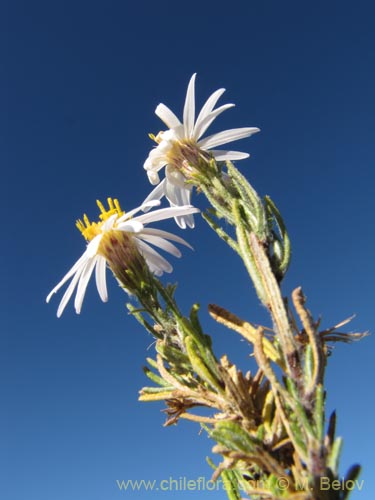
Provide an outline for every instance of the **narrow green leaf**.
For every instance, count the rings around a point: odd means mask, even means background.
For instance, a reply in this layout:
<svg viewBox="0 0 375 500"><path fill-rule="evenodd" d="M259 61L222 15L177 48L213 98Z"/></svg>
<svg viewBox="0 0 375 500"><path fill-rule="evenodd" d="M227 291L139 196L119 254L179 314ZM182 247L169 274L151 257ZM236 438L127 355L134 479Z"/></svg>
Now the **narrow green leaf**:
<svg viewBox="0 0 375 500"><path fill-rule="evenodd" d="M238 202L233 204L233 209L235 217L236 223L236 231L240 252L241 257L243 261L253 283L258 296L262 303L266 305L266 295L263 286L262 280L258 272L253 256L251 248L249 244L247 230L243 223L241 216Z"/></svg>
<svg viewBox="0 0 375 500"><path fill-rule="evenodd" d="M334 441L335 437L336 427L336 411L333 411L330 416L329 421L327 433L328 442L328 446L331 446Z"/></svg>
<svg viewBox="0 0 375 500"><path fill-rule="evenodd" d="M162 343L157 343L156 347L156 351L167 361L171 363L172 362L178 365L185 366L190 366L189 358L186 354L182 352L178 349L166 344Z"/></svg>
<svg viewBox="0 0 375 500"><path fill-rule="evenodd" d="M162 335L157 332L150 323L146 321L142 314L145 310L143 309L139 309L135 308L132 304L128 303L126 305L129 311L145 329L151 333L154 337L158 338L162 338Z"/></svg>
<svg viewBox="0 0 375 500"><path fill-rule="evenodd" d="M334 475L337 475L338 471L338 465L341 452L343 444L343 440L341 437L337 437L334 442L330 453L328 457L327 464L328 466L332 471Z"/></svg>
<svg viewBox="0 0 375 500"><path fill-rule="evenodd" d="M239 488L238 481L236 477L236 476L232 470L224 470L221 475L223 481L224 487L225 490L229 500L241 500L241 494Z"/></svg>
<svg viewBox="0 0 375 500"><path fill-rule="evenodd" d="M192 366L194 370L200 378L208 384L214 389L222 391L222 388L219 381L210 370L203 360L199 349L195 341L192 337L188 336L185 339L185 344L188 355Z"/></svg>
<svg viewBox="0 0 375 500"><path fill-rule="evenodd" d="M190 316L190 321L194 329L202 335L203 335L203 333L199 319L198 314L200 307L199 303L194 303L191 309Z"/></svg>
<svg viewBox="0 0 375 500"><path fill-rule="evenodd" d="M280 212L274 203L269 196L265 196L265 200L266 206L270 211L275 219L278 230L282 239L283 247L283 258L279 266L280 270L284 276L289 266L291 258L291 244L286 227Z"/></svg>
<svg viewBox="0 0 375 500"><path fill-rule="evenodd" d="M164 387L170 387L170 383L164 380L163 378L156 374L146 367L144 367L143 370L146 376L151 380L157 384Z"/></svg>
<svg viewBox="0 0 375 500"><path fill-rule="evenodd" d="M305 385L307 388L313 376L314 370L314 360L313 355L312 348L310 344L306 345L305 354L304 375L305 383Z"/></svg>
<svg viewBox="0 0 375 500"><path fill-rule="evenodd" d="M142 388L141 392L145 394L155 394L160 393L171 392L171 393L176 389L172 386L166 386L164 387L146 387Z"/></svg>
<svg viewBox="0 0 375 500"><path fill-rule="evenodd" d="M210 433L210 436L219 443L223 445L230 450L239 451L250 454L256 452L257 447L259 444L258 440L245 431L240 425L234 422L224 421L218 423Z"/></svg>
<svg viewBox="0 0 375 500"><path fill-rule="evenodd" d="M210 226L218 235L221 239L222 239L237 253L239 253L239 250L238 245L235 240L230 237L210 216L206 213L202 213L202 216L205 220Z"/></svg>
<svg viewBox="0 0 375 500"><path fill-rule="evenodd" d="M351 466L345 476L344 485L345 495L343 500L344 500L349 497L350 493L351 492L353 488L349 487L350 483L353 484L357 479L361 471L361 466L358 464L354 464L356 465ZM364 480L361 480L362 484L364 484ZM358 489L360 490L359 486L358 484Z"/></svg>
<svg viewBox="0 0 375 500"><path fill-rule="evenodd" d="M293 408L291 413L290 411L290 419L298 423L297 427L300 434L300 427L309 435L315 437L315 432L308 417L305 409L302 404L296 387L293 381L287 376L285 379L287 389L293 400ZM301 438L306 441L306 436L305 438Z"/></svg>
<svg viewBox="0 0 375 500"><path fill-rule="evenodd" d="M325 418L324 403L325 393L323 385L319 384L316 389L315 394L315 400L314 417L316 429L317 438L321 443L324 438L324 428Z"/></svg>

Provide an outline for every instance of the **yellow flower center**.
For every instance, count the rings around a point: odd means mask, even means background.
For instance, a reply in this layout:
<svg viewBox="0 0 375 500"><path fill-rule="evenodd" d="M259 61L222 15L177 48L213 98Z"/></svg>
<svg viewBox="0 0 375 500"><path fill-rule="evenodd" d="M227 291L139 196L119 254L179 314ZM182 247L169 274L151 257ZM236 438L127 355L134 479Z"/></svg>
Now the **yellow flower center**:
<svg viewBox="0 0 375 500"><path fill-rule="evenodd" d="M104 222L110 217L116 213L120 218L125 212L121 208L119 203L117 199L107 198L108 208L107 210L104 206L98 199L97 204L101 213L100 212L99 217L100 221L96 222L91 222L85 213L83 216L83 221L77 219L76 226L84 237L88 242L90 241L101 232L101 228Z"/></svg>

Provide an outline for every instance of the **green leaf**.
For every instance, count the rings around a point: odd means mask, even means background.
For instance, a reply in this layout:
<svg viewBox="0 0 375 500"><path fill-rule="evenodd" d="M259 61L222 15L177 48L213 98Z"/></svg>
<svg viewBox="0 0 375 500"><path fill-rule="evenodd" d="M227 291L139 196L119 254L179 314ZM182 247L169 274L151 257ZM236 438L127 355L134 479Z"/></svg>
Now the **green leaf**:
<svg viewBox="0 0 375 500"><path fill-rule="evenodd" d="M240 208L238 203L234 203L233 208L234 213L236 222L236 233L240 251L240 255L243 261L253 283L259 298L263 304L267 304L266 297L263 285L262 280L257 269L253 256L252 250L249 243L248 238L248 234L247 229L244 224L242 220L241 215Z"/></svg>
<svg viewBox="0 0 375 500"><path fill-rule="evenodd" d="M315 400L314 417L316 429L317 438L321 443L324 438L324 428L325 416L324 405L325 393L323 385L319 384L316 389L315 394Z"/></svg>
<svg viewBox="0 0 375 500"><path fill-rule="evenodd" d="M164 359L170 363L173 363L177 365L189 367L191 366L188 356L180 350L169 345L159 342L156 346L156 350Z"/></svg>
<svg viewBox="0 0 375 500"><path fill-rule="evenodd" d="M279 232L282 239L283 249L283 257L279 264L279 270L284 276L290 264L291 256L291 244L286 227L281 214L274 203L269 196L265 196L264 198L266 205L266 207L272 215L276 223Z"/></svg>
<svg viewBox="0 0 375 500"><path fill-rule="evenodd" d="M225 490L229 500L241 500L241 493L240 493L238 480L234 471L230 470L224 470L221 474Z"/></svg>
<svg viewBox="0 0 375 500"><path fill-rule="evenodd" d="M332 471L334 475L337 475L338 471L338 465L341 452L343 444L343 441L341 437L337 437L334 442L330 453L327 460L327 464L328 466Z"/></svg>
<svg viewBox="0 0 375 500"><path fill-rule="evenodd" d="M312 348L310 344L306 345L305 354L304 375L304 383L306 387L307 387L311 380L313 376L314 368L314 360L313 355Z"/></svg>
<svg viewBox="0 0 375 500"><path fill-rule="evenodd" d="M161 377L150 370L149 368L145 367L144 366L143 370L146 376L151 380L157 384L164 387L171 387L169 382L166 381Z"/></svg>
<svg viewBox="0 0 375 500"><path fill-rule="evenodd" d="M248 454L252 454L256 451L259 444L258 440L245 431L241 426L236 423L227 421L217 423L214 429L210 431L210 435L214 440L223 445L230 450L242 452Z"/></svg>
<svg viewBox="0 0 375 500"><path fill-rule="evenodd" d="M202 213L202 216L205 220L210 226L218 235L221 239L222 239L237 253L239 253L239 250L238 245L235 240L230 237L207 213Z"/></svg>
<svg viewBox="0 0 375 500"><path fill-rule="evenodd" d="M201 352L195 340L192 337L188 336L185 339L185 344L188 356L192 366L197 375L210 386L214 389L222 392L222 388L220 382L211 371L209 367L206 364L204 359L202 359Z"/></svg>

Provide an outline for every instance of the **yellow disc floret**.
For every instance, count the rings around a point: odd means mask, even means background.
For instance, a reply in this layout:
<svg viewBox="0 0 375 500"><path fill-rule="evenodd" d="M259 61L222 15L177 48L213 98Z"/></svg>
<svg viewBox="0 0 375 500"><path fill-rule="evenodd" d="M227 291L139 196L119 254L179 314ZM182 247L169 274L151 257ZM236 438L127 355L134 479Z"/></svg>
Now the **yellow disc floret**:
<svg viewBox="0 0 375 500"><path fill-rule="evenodd" d="M104 221L106 221L110 216L117 214L120 218L125 212L121 208L119 203L117 199L108 198L107 201L109 209L106 209L102 203L98 200L96 201L101 213L100 212L99 216L100 221L96 222L91 222L85 213L83 217L83 221L77 219L76 226L82 234L87 241L90 241L101 232L101 227Z"/></svg>

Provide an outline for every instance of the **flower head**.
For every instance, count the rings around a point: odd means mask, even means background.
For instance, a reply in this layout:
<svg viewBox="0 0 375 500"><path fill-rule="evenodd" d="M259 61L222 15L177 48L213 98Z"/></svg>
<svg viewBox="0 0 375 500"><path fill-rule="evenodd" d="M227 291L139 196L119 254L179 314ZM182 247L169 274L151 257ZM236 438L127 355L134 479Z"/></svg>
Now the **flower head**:
<svg viewBox="0 0 375 500"><path fill-rule="evenodd" d="M226 104L214 109L219 98L224 93L225 89L218 89L210 96L195 119L195 80L196 74L193 74L188 85L183 113L183 122L181 123L174 113L164 104L159 104L155 110L156 114L170 129L152 137L159 145L150 152L144 164L151 184L158 185L148 197L146 201L160 198L165 195L171 206L182 206L190 203L192 185L187 184L186 180L192 170L192 166L197 165L200 158L207 160L211 156L217 161L238 160L247 158L250 154L236 151L212 149L224 144L250 136L260 130L256 127L251 127L232 129L217 133L202 139L201 138L213 121L224 111L234 106L234 104ZM194 227L194 220L192 214L175 218L180 227ZM164 180L160 182L159 171L166 166L166 175Z"/></svg>
<svg viewBox="0 0 375 500"><path fill-rule="evenodd" d="M173 269L169 262L153 248L150 244L167 252L177 257L181 257L181 252L171 241L183 244L191 248L185 240L171 233L157 229L145 227L148 223L198 212L199 210L191 206L173 207L156 210L133 217L138 211L149 209L161 203L157 200L148 202L126 213L121 208L117 200L108 198L108 210L97 200L100 213L98 222L91 222L85 214L82 220L78 220L76 225L88 243L84 253L50 293L47 298L47 302L67 281L71 280L58 307L57 316L60 317L73 293L77 289L74 304L76 312L80 313L87 286L94 269L98 293L104 303L108 298L106 279L106 263L110 267L119 282L126 288L129 282L127 270L140 273L145 266L154 274L159 276L166 272L170 273Z"/></svg>

